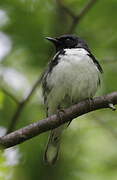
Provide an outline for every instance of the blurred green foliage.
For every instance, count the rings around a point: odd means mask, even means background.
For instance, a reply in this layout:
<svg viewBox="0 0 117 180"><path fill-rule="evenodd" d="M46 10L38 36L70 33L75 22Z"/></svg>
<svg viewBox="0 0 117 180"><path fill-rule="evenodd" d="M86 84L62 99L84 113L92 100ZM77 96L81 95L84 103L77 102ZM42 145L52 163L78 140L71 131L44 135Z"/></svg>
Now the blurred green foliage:
<svg viewBox="0 0 117 180"><path fill-rule="evenodd" d="M43 154L47 139L47 133L32 139L20 145L19 146L21 157L19 163L16 167L12 167L14 170L14 175L10 178L13 180L31 180L35 179L48 180L96 180L117 180L117 123L116 119L117 113L110 110L100 110L81 117L71 123L70 127L65 130L61 144L61 148L60 157L56 165L52 167L48 167L43 164ZM0 60L0 78L2 86L19 99L23 98L39 76L47 64L50 58L54 55L52 46L45 39L46 36L57 36L68 32L71 24L71 19L58 5L57 1L51 0L42 1L44 0L0 0L0 13L2 13L2 20L0 17L0 45L6 36L7 40L5 41L5 47L10 48L9 52L4 55ZM117 4L117 0L104 0L102 1L98 1L81 21L73 32L86 40L94 53L100 61L104 70L102 85L97 94L105 94L117 90L117 58ZM17 126L19 128L45 117L44 108L42 102L41 92L39 88L38 90L24 109L19 119ZM12 117L16 109L16 103L6 94L2 91L0 91L0 126L8 127ZM81 10L86 3L86 0L64 0L64 4L72 10L76 15ZM3 166L4 159L1 152L0 161L0 173L8 174L9 168ZM0 49L0 53L4 50Z"/></svg>
<svg viewBox="0 0 117 180"><path fill-rule="evenodd" d="M7 180L8 177L9 179L11 175L12 178L12 172L13 174L12 170L13 172L13 168L12 168L6 164L6 159L2 151L0 153L0 179L3 180Z"/></svg>

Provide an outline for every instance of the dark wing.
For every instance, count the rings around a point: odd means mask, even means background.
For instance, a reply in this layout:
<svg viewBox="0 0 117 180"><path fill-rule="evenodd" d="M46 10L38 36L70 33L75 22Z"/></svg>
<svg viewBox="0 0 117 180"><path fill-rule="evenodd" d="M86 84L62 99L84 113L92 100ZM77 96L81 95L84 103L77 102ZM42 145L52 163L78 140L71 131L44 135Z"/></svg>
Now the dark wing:
<svg viewBox="0 0 117 180"><path fill-rule="evenodd" d="M92 53L89 53L88 55L93 61L101 73L103 73L103 70L101 66L98 61Z"/></svg>
<svg viewBox="0 0 117 180"><path fill-rule="evenodd" d="M103 74L103 70L97 59L95 57L91 52L89 48L87 46L86 50L88 51L88 56L92 59L94 63L97 67L101 74L102 72ZM101 81L100 80L100 76L99 79L98 83L100 86Z"/></svg>
<svg viewBox="0 0 117 180"><path fill-rule="evenodd" d="M57 52L53 59L50 61L44 74L42 81L42 85L44 100L44 102L47 106L47 97L52 88L53 87L50 87L47 81L48 76L50 75L54 67L58 64L59 60L60 60L59 55L63 55L65 52L66 51L62 50L58 52Z"/></svg>
<svg viewBox="0 0 117 180"><path fill-rule="evenodd" d="M52 62L51 60L48 66L48 73L52 73L51 72L53 68L53 67L57 65L60 59L59 55L64 55L65 53L66 52L62 49L63 50L58 51L52 60Z"/></svg>
<svg viewBox="0 0 117 180"><path fill-rule="evenodd" d="M88 46L84 48L86 49L85 50L89 51L88 52L88 55L93 61L97 67L100 72L103 73L103 70L97 59L95 57L91 52Z"/></svg>

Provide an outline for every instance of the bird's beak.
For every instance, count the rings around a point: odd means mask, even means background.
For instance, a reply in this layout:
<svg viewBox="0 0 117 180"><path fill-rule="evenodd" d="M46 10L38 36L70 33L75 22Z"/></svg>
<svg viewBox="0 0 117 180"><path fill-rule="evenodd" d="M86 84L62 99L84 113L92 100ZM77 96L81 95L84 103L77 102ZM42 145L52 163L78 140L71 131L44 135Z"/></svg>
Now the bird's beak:
<svg viewBox="0 0 117 180"><path fill-rule="evenodd" d="M55 44L59 41L55 38L47 37L45 38Z"/></svg>

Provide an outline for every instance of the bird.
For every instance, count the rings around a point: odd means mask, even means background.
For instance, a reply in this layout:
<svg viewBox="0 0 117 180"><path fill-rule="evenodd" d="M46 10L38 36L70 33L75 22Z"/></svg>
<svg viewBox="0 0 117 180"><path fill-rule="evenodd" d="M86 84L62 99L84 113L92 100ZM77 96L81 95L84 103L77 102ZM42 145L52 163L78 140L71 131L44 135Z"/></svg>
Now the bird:
<svg viewBox="0 0 117 180"><path fill-rule="evenodd" d="M42 88L45 107L47 112L47 116L54 114L65 108L67 108L77 103L86 99L92 99L95 94L97 90L100 85L101 79L101 73L103 73L103 69L96 58L92 53L85 40L75 35L70 34L66 34L58 37L47 37L46 39L53 43L56 51L55 55L51 61L49 62L46 70L43 77L42 82ZM59 127L51 130L49 138L44 155L44 159L45 163L49 165L53 165L57 161L59 152L62 133L64 129L64 124Z"/></svg>

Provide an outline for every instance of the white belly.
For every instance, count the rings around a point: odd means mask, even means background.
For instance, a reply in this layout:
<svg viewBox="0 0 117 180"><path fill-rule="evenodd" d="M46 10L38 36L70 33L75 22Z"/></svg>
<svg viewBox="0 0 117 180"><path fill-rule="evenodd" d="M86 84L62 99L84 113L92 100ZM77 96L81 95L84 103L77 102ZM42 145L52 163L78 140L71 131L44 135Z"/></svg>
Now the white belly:
<svg viewBox="0 0 117 180"><path fill-rule="evenodd" d="M67 107L71 105L87 98L93 97L97 89L99 82L99 71L96 66L87 54L87 51L79 48L80 49L76 49L70 50L72 49L66 49L65 51L65 55L59 55L60 59L59 63L55 66L53 70L47 80L48 84L51 88L51 90L47 98L47 102L49 110L49 114L56 112L56 110L59 105L63 107Z"/></svg>

